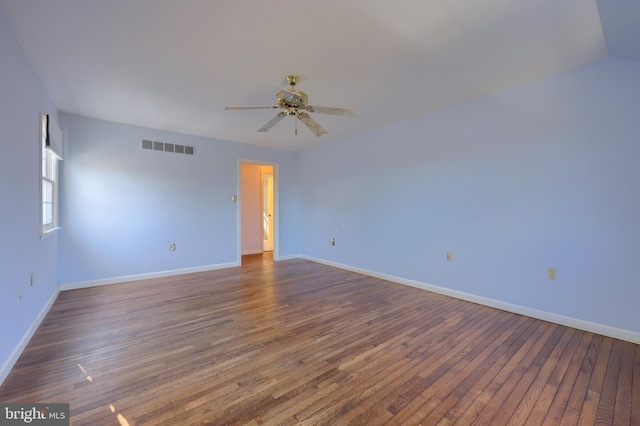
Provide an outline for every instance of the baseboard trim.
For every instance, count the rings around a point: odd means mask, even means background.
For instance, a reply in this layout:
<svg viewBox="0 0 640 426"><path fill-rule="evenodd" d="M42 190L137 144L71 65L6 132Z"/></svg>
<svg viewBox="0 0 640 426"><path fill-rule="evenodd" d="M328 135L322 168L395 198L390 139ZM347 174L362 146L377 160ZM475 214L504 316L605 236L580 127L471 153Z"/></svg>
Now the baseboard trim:
<svg viewBox="0 0 640 426"><path fill-rule="evenodd" d="M241 255L247 255L258 254L263 253L263 250L245 250L241 252Z"/></svg>
<svg viewBox="0 0 640 426"><path fill-rule="evenodd" d="M34 334L53 305L60 292L58 287L54 292L38 314L10 355L3 363L0 369L0 386L7 377Z"/></svg>
<svg viewBox="0 0 640 426"><path fill-rule="evenodd" d="M327 260L304 255L300 255L300 258L338 268L413 287L475 303L538 319L622 340L640 345L640 333L566 316L553 313L476 295L404 278L356 267Z"/></svg>
<svg viewBox="0 0 640 426"><path fill-rule="evenodd" d="M289 255L279 256L276 260L274 257L274 261L282 261L286 260L299 259L303 258L303 256L299 254L294 254L296 255Z"/></svg>
<svg viewBox="0 0 640 426"><path fill-rule="evenodd" d="M162 271L151 273L140 274L103 279L77 282L65 283L60 285L60 290L64 291L85 288L115 284L119 284L128 282L155 278L159 278L177 275L192 273L203 272L240 266L240 262L231 262L226 263L189 268Z"/></svg>

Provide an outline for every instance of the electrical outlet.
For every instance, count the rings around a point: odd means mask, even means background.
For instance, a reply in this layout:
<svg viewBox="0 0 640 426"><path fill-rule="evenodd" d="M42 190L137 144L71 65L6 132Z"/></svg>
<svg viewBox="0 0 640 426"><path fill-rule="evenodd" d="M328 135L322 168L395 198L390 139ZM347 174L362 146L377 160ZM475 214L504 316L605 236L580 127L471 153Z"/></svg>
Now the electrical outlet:
<svg viewBox="0 0 640 426"><path fill-rule="evenodd" d="M34 283L34 275L33 271L30 275L30 286L33 287Z"/></svg>
<svg viewBox="0 0 640 426"><path fill-rule="evenodd" d="M447 260L448 262L452 262L453 260L453 253L451 252L447 252Z"/></svg>
<svg viewBox="0 0 640 426"><path fill-rule="evenodd" d="M335 246L336 243L335 238L332 237L329 242L329 243L331 246Z"/></svg>
<svg viewBox="0 0 640 426"><path fill-rule="evenodd" d="M176 249L176 245L175 243L171 243L170 246L170 251L175 251Z"/></svg>
<svg viewBox="0 0 640 426"><path fill-rule="evenodd" d="M557 272L556 268L550 267L548 268L547 269L547 278L550 280L557 280Z"/></svg>

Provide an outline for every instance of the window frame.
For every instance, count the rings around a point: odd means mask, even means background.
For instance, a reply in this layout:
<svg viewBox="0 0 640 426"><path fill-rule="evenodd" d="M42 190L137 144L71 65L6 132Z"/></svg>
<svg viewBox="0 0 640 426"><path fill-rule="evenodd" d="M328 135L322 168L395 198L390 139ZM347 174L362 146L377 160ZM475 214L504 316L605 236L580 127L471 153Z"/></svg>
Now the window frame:
<svg viewBox="0 0 640 426"><path fill-rule="evenodd" d="M58 176L58 165L59 157L55 152L47 147L47 140L49 136L49 116L45 113L41 113L40 120L40 165L39 169L40 173L40 182L39 186L40 190L40 213L39 217L40 225L40 234L41 238L45 238L60 228L58 222L58 186L59 181ZM46 221L47 205L51 204L51 221ZM51 184L51 196L47 198L47 192L44 187Z"/></svg>

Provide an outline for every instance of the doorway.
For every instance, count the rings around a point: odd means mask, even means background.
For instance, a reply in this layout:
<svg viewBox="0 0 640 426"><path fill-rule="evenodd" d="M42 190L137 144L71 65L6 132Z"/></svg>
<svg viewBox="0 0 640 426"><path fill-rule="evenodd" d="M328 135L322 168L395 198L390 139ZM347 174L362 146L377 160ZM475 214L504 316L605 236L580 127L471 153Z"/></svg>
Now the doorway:
<svg viewBox="0 0 640 426"><path fill-rule="evenodd" d="M276 260L278 255L277 232L277 165L273 164L258 163L243 161L239 161L239 225L238 230L239 256L254 255L268 252Z"/></svg>

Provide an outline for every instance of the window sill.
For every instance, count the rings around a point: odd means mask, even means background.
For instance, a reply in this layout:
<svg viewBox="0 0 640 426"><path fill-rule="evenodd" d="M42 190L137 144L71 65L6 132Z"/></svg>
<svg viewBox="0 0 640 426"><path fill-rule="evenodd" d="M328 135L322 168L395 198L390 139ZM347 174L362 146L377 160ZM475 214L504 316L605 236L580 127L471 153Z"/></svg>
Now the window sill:
<svg viewBox="0 0 640 426"><path fill-rule="evenodd" d="M40 235L40 239L44 239L54 234L57 230L61 229L61 227L54 227L56 228L52 228L45 231L41 231Z"/></svg>

